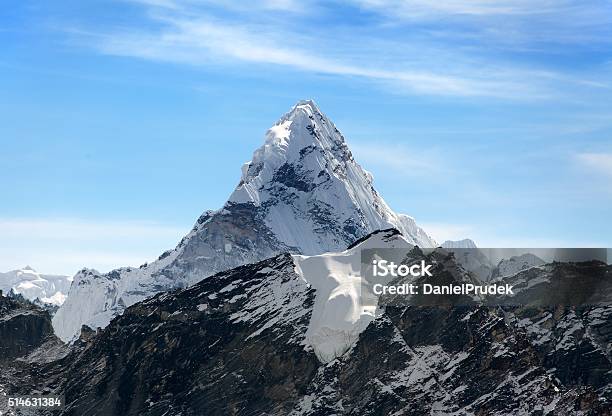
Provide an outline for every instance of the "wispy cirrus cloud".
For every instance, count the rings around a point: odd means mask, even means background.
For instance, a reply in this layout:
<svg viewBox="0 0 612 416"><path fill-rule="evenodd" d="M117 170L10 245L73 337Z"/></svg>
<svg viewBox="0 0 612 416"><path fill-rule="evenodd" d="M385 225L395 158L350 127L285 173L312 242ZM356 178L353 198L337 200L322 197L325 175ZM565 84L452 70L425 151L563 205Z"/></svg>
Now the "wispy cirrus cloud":
<svg viewBox="0 0 612 416"><path fill-rule="evenodd" d="M4 254L0 259L0 271L8 271L29 265L44 273L55 273L71 275L83 267L89 267L104 271L125 266L138 266L145 262L153 260L166 249L172 248L189 229L155 222L140 221L68 218L0 218L0 251Z"/></svg>
<svg viewBox="0 0 612 416"><path fill-rule="evenodd" d="M500 226L493 227L490 223L482 222L467 223L463 224L455 223L431 222L420 222L419 224L440 244L447 240L454 241L462 240L468 238L474 241L479 248L555 248L570 247L574 248L579 247L606 247L607 243L605 240L591 239L582 237L573 239L565 237L559 238L551 238L546 236L546 233L536 230L527 230L511 236L504 232L500 232Z"/></svg>
<svg viewBox="0 0 612 416"><path fill-rule="evenodd" d="M568 6L571 2L567 1L539 0L449 0L445 1L425 0L353 0L353 2L367 8L387 13L392 13L397 16L417 18L421 17L446 14L455 15L474 15L478 16L493 15L514 15L545 14Z"/></svg>
<svg viewBox="0 0 612 416"><path fill-rule="evenodd" d="M103 53L162 61L183 63L200 66L232 62L281 66L307 72L365 79L383 84L398 93L412 93L453 96L474 96L513 97L541 95L545 92L527 89L524 84L510 74L505 75L499 72L494 76L478 76L475 70L470 75L445 73L423 67L410 69L382 68L363 63L373 60L364 57L356 59L362 63L340 61L299 46L316 43L316 39L306 39L304 35L282 34L257 25L236 25L203 18L194 19L172 17L162 19L167 27L159 33L138 33L130 32L94 35L95 46Z"/></svg>
<svg viewBox="0 0 612 416"><path fill-rule="evenodd" d="M426 22L433 23L437 22L447 26L435 30L439 35L461 37L468 36L470 40L498 47L519 50L542 50L557 45L578 44L586 48L592 48L602 44L610 45L612 41L612 3L603 1L587 2L576 0L450 0L446 1L424 0L345 0L362 9L379 15L389 22L410 24Z"/></svg>
<svg viewBox="0 0 612 416"><path fill-rule="evenodd" d="M228 0L122 0L127 2L136 3L176 10L187 10L194 7L205 6L221 7L229 10L238 11L254 12L260 10L301 13L305 12L309 8L315 7L315 1L293 0L260 0L256 2L247 3Z"/></svg>
<svg viewBox="0 0 612 416"><path fill-rule="evenodd" d="M594 172L612 177L612 153L580 153L576 155L577 161L583 166Z"/></svg>
<svg viewBox="0 0 612 416"><path fill-rule="evenodd" d="M385 143L377 141L370 144L361 142L351 142L350 146L357 160L367 169L371 167L383 171L390 172L398 177L417 177L440 178L450 173L452 169L451 164L438 152L434 148L424 149L410 149L404 145Z"/></svg>
<svg viewBox="0 0 612 416"><path fill-rule="evenodd" d="M440 244L448 240L451 241L457 241L469 238L473 239L475 230L473 226L462 224L458 224L434 222L421 222L420 224L428 233L431 236Z"/></svg>
<svg viewBox="0 0 612 416"><path fill-rule="evenodd" d="M252 7L249 14L240 4L218 0L187 1L171 0L131 0L145 6L149 24L142 28L119 29L113 28L96 33L77 31L72 32L101 53L198 66L256 64L260 67L250 67L248 72L265 71L266 66L368 81L396 94L408 94L468 97L493 97L507 99L537 99L557 96L560 92L556 85L600 88L602 84L538 68L516 67L469 50L438 42L430 29L423 35L400 39L387 35L378 36L372 31L364 31L357 27L334 30L334 24L316 25L316 20L333 18L317 16L311 18L317 29L286 12L321 10L320 2L297 2L288 0L266 1ZM377 8L392 7L392 2L368 1L367 6ZM483 2L482 9L499 9L491 2ZM423 8L442 7L429 2L421 2ZM466 4L456 1L455 8L460 9L460 4ZM403 1L397 7L406 7Z"/></svg>

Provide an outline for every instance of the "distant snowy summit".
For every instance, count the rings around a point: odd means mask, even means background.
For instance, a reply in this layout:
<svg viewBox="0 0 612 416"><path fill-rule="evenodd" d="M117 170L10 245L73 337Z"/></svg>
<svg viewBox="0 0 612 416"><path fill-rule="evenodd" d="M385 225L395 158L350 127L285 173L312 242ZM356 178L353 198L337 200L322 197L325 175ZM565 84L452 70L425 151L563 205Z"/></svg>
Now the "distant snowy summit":
<svg viewBox="0 0 612 416"><path fill-rule="evenodd" d="M513 256L508 259L502 259L492 271L491 280L514 275L522 271L532 268L544 265L547 262L532 253L526 253L518 256Z"/></svg>
<svg viewBox="0 0 612 416"><path fill-rule="evenodd" d="M33 302L37 300L44 304L48 304L54 306L60 306L65 300L71 285L73 278L69 276L44 274L38 272L29 266L23 268L3 273L0 273L0 288L6 296L11 292L20 295Z"/></svg>
<svg viewBox="0 0 612 416"><path fill-rule="evenodd" d="M448 240L444 241L441 245L442 248L447 248L451 249L455 248L460 249L473 249L477 248L477 247L474 241L470 239L465 239L461 240L454 240L456 241Z"/></svg>
<svg viewBox="0 0 612 416"><path fill-rule="evenodd" d="M252 160L243 165L241 180L222 209L203 213L189 234L183 238L176 248L161 255L157 261L139 268L123 268L104 274L85 268L77 274L67 299L54 317L53 324L57 335L67 342L77 337L82 326L104 327L127 307L157 293L188 286L215 273L262 260L285 252L304 255L312 255L343 250L355 241L377 230L393 228L398 229L408 243L433 248L438 244L407 215L394 213L374 188L372 176L356 162L340 131L319 109L312 100L300 101L266 132L264 144L254 152Z"/></svg>

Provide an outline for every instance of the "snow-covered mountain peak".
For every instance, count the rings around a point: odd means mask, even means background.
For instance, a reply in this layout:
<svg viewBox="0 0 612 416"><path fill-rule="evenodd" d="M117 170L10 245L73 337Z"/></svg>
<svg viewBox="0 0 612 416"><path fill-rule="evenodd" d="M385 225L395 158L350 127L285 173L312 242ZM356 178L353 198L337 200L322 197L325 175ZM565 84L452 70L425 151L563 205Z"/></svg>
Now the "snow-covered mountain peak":
<svg viewBox="0 0 612 416"><path fill-rule="evenodd" d="M64 340L76 339L83 323L93 328L106 326L114 316L122 313L126 307L157 293L191 285L218 272L285 253L308 255L342 251L353 242L377 230L396 228L409 243L425 247L435 247L437 243L421 229L412 217L395 213L374 189L372 176L355 161L341 133L312 101L300 101L266 132L263 145L254 152L252 159L243 166L241 180L221 210L205 212L175 249L162 254L158 260L138 268L121 268L102 275L94 271L77 276L67 300L54 317L53 324L57 335Z"/></svg>
<svg viewBox="0 0 612 416"><path fill-rule="evenodd" d="M500 261L492 272L492 279L497 279L502 277L511 276L528 269L544 265L546 262L537 256L531 253L523 253L525 254L510 257L509 259L503 259Z"/></svg>
<svg viewBox="0 0 612 416"><path fill-rule="evenodd" d="M12 292L23 296L30 301L34 301L37 299L41 302L58 306L62 304L71 285L73 279L71 277L62 275L51 275L40 273L30 266L27 266L22 268L4 273L0 273L0 290L7 293Z"/></svg>
<svg viewBox="0 0 612 416"><path fill-rule="evenodd" d="M318 111L318 107L314 101L315 100L309 99L301 99L303 100L298 100L295 106L296 108L298 107L302 107L306 106L309 107L314 110Z"/></svg>
<svg viewBox="0 0 612 416"><path fill-rule="evenodd" d="M236 204L252 204L262 209L267 225L282 243L290 247L299 247L302 254L317 254L323 246L325 251L337 250L368 233L379 229L396 228L413 243L425 247L435 246L435 241L419 228L412 217L395 214L374 189L372 175L363 169L354 159L343 136L333 123L322 113L313 101L308 100L299 102L267 132L264 144L254 152L253 158L243 166L241 181L229 199L226 209ZM314 230L317 242L305 238L304 230Z"/></svg>
<svg viewBox="0 0 612 416"><path fill-rule="evenodd" d="M444 241L441 245L441 247L446 248L456 248L469 249L473 249L477 248L477 247L474 241L470 239L463 239L461 240L448 240Z"/></svg>
<svg viewBox="0 0 612 416"><path fill-rule="evenodd" d="M292 108L292 109L280 118L276 125L282 124L288 121L298 121L295 125L302 124L303 126L316 124L320 121L324 121L330 123L329 119L321 112L319 108L313 100L299 100Z"/></svg>
<svg viewBox="0 0 612 416"><path fill-rule="evenodd" d="M35 271L34 269L29 266L25 266L25 267L16 271L16 273L21 279L28 280L34 280L39 278L40 274Z"/></svg>
<svg viewBox="0 0 612 416"><path fill-rule="evenodd" d="M73 281L77 283L74 284L78 284L84 280L85 280L92 277L98 276L101 274L96 269L90 268L81 268L73 277Z"/></svg>
<svg viewBox="0 0 612 416"><path fill-rule="evenodd" d="M252 160L243 165L241 181L229 199L230 203L254 202L257 206L262 203L265 196L261 191L270 183L279 182L303 192L308 192L311 187L324 183L331 178L343 180L347 178L346 163L354 161L342 135L331 121L321 112L312 100L299 101L290 111L283 116L266 132L264 144L254 152ZM309 183L291 180L305 172L315 182ZM359 167L363 171L366 182L371 183L371 176L367 174Z"/></svg>

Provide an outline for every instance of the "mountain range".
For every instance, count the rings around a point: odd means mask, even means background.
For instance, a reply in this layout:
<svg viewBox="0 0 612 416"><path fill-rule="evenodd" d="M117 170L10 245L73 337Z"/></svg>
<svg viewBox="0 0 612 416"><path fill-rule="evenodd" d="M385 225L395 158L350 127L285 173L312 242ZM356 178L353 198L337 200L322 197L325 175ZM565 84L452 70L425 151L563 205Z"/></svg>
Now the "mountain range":
<svg viewBox="0 0 612 416"><path fill-rule="evenodd" d="M67 351L48 347L39 336L32 336L33 351L23 351L29 365L14 369L14 361L0 375L0 387L14 394L34 391L65 395L64 416L99 415L317 415L348 414L371 415L609 415L611 393L612 267L601 262L555 263L529 268L507 279L520 287L521 305L488 307L485 300L450 295L441 297L439 306L418 306L419 299L396 305L364 304L357 290L360 251L369 247L410 249L411 262L422 259L434 265L435 275L448 282L474 281L474 276L457 263L453 253L441 248L425 253L413 247L396 229L374 232L343 251L312 256L284 254L215 274L187 288L160 294L130 306L105 328L94 332L85 330ZM561 297L581 285L584 297L582 306L567 306L558 300L542 306L542 293ZM48 318L38 317L37 322L48 330Z"/></svg>
<svg viewBox="0 0 612 416"><path fill-rule="evenodd" d="M11 293L22 296L31 301L38 301L42 303L57 307L63 303L68 293L73 280L71 276L43 274L38 272L29 266L23 268L3 273L0 273L0 289L5 293Z"/></svg>
<svg viewBox="0 0 612 416"><path fill-rule="evenodd" d="M156 261L137 268L125 267L104 274L84 268L74 278L67 298L55 315L23 299L0 297L0 395L61 395L66 401L62 410L17 413L66 416L327 415L494 415L576 415L593 416L612 415L612 266L601 261L547 262L529 253L492 263L469 239L439 245L407 216L393 212L373 188L371 175L357 164L339 131L312 101L300 101L267 132L264 144L243 167L240 183L220 210L205 212L175 249L163 253ZM517 288L508 304L489 296L439 295L433 304L417 294L396 302L383 297L371 297L363 285L361 253L375 248L401 253L400 264L428 263L432 268L434 282L455 285L493 280ZM12 412L0 399L0 413ZM410 277L410 282L422 283L426 277Z"/></svg>
<svg viewBox="0 0 612 416"><path fill-rule="evenodd" d="M333 123L322 113L312 100L299 102L267 131L263 145L255 151L251 160L243 165L240 182L221 209L203 213L192 229L180 242L177 247L162 254L156 261L138 268L126 267L103 274L91 269L83 269L76 274L68 297L53 318L55 333L66 342L76 339L83 325L93 328L104 327L128 306L161 292L189 286L215 273L262 260L285 252L309 255L341 250L356 240L376 230L391 228L399 230L408 242L424 247L433 247L438 244L407 215L394 213L374 188L372 176L356 162L343 136Z"/></svg>

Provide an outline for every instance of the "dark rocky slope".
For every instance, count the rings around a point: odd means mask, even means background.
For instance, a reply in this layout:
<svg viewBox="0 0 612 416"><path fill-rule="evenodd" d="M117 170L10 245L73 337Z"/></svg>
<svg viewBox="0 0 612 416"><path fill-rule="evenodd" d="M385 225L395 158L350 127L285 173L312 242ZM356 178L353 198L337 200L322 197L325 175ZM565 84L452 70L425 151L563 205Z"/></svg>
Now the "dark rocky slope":
<svg viewBox="0 0 612 416"><path fill-rule="evenodd" d="M77 344L72 353L62 360L36 368L30 379L38 381L27 388L65 393L67 404L64 415L325 415L336 414L359 415L610 415L612 397L611 358L612 310L609 300L601 297L610 288L609 283L598 287L597 302L581 306L536 304L542 292L568 284L567 279L583 283L594 270L609 282L611 267L600 263L546 265L521 272L512 278L532 281L521 290L523 305L489 306L452 297L434 307L406 305L388 306L360 335L358 340L345 354L323 365L304 342L316 293L295 271L292 256L281 256L218 274L187 289L157 296L133 306L99 333ZM433 253L449 271L441 275L463 281L474 279L441 252Z"/></svg>
<svg viewBox="0 0 612 416"><path fill-rule="evenodd" d="M44 343L53 333L50 315L42 309L26 301L0 296L0 362L9 361L27 354Z"/></svg>
<svg viewBox="0 0 612 416"><path fill-rule="evenodd" d="M52 333L51 318L48 311L22 298L15 298L0 296L0 414L6 415L16 414L9 409L4 399L6 395L13 393L33 394L35 392L42 393L35 389L41 384L36 369L50 362L56 362L68 352L68 348Z"/></svg>
<svg viewBox="0 0 612 416"><path fill-rule="evenodd" d="M304 393L319 364L313 353L306 351L301 343L309 320L314 294L294 273L290 255L281 256L214 276L186 290L160 295L129 308L124 315L115 319L110 326L88 341L81 344L75 352L46 371L56 376L47 378L54 389L65 392L68 403L65 415L171 415L284 414L289 412Z"/></svg>

